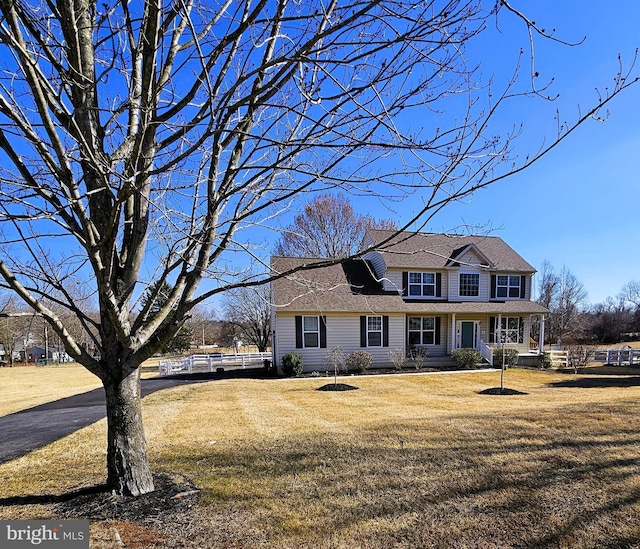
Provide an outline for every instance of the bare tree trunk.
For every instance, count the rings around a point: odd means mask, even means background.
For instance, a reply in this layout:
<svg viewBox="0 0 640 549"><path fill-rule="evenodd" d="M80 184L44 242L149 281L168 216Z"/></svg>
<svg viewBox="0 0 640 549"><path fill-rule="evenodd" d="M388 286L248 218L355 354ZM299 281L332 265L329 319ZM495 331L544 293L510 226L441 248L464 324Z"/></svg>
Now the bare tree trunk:
<svg viewBox="0 0 640 549"><path fill-rule="evenodd" d="M137 496L154 490L153 480L146 453L146 441L144 433L141 409L139 367L122 379L110 377L102 382L105 387L108 430L108 441L107 462L108 476L107 483L110 489L121 495Z"/></svg>

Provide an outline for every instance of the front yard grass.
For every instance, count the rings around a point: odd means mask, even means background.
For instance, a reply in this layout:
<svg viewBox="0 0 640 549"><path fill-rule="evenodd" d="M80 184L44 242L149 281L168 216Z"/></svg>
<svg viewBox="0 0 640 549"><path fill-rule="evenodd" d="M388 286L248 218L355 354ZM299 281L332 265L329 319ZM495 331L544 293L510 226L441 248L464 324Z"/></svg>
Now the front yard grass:
<svg viewBox="0 0 640 549"><path fill-rule="evenodd" d="M420 375L366 376L347 379L360 390L341 392L316 391L326 379L258 380L226 380L173 388L150 395L143 402L151 462L155 471L170 471L188 476L201 489L198 506L165 522L150 519L139 523L92 522L92 547L380 548L406 547L487 548L563 548L640 547L640 377L615 377L615 387L602 375L586 389L570 382L585 376L515 369L507 371L506 385L528 394L515 396L490 396L477 393L499 383L499 372ZM0 519L57 516L56 504L16 498L64 492L104 481L105 424L103 420L28 456L0 465Z"/></svg>

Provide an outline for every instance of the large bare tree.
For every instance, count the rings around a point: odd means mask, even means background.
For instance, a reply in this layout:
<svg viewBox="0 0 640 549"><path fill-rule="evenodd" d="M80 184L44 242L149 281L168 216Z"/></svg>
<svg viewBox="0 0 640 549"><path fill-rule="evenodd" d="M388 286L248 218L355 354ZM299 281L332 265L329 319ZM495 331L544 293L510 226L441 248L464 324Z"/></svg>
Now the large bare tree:
<svg viewBox="0 0 640 549"><path fill-rule="evenodd" d="M510 18L522 25L524 39L550 38L504 0L485 6L481 0L185 0L97 1L91 0L0 0L0 236L0 275L4 283L47 321L72 357L100 378L106 393L108 430L107 483L117 493L138 495L154 489L142 423L139 375L141 364L182 328L192 309L218 292L245 284L258 285L281 273L246 280L230 272L240 254L265 262L254 247L258 227L264 229L301 194L337 188L356 195L402 198L415 193L416 215L406 224L425 219L450 203L532 164L634 81L630 74L620 71L613 85L533 154L514 164L513 139L520 129L501 134L491 123L506 103L528 94L544 101L545 92L525 85L535 81L533 70L519 83L516 75L499 89L465 56L479 36ZM171 290L163 306L153 311L138 304L147 287L161 288L166 281ZM93 293L99 312L97 319L73 299L73 288L83 284ZM70 330L60 308L72 313L84 335Z"/></svg>
<svg viewBox="0 0 640 549"><path fill-rule="evenodd" d="M270 289L268 285L236 288L226 293L223 300L225 316L227 320L236 326L245 342L256 346L259 352L266 352L271 342L271 308Z"/></svg>
<svg viewBox="0 0 640 549"><path fill-rule="evenodd" d="M397 226L392 219L377 220L369 214L360 214L356 213L348 197L341 193L319 193L304 206L303 212L297 215L289 226L285 227L280 238L276 244L275 255L314 258L341 258L353 256L360 248L367 229L377 229L396 230Z"/></svg>
<svg viewBox="0 0 640 549"><path fill-rule="evenodd" d="M564 338L573 341L581 339L580 314L586 304L587 292L581 281L565 265L558 274L548 261L543 261L542 270L538 286L538 297L537 302L550 310L547 319L545 332L547 341L555 342Z"/></svg>

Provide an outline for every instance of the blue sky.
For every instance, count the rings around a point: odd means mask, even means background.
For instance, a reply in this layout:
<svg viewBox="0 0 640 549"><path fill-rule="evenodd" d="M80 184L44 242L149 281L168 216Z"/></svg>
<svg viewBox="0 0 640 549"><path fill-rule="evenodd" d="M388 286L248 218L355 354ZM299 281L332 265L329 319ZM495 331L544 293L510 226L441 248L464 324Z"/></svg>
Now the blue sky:
<svg viewBox="0 0 640 549"><path fill-rule="evenodd" d="M493 235L500 236L538 270L546 259L558 272L564 266L576 275L587 289L590 303L598 303L617 295L626 282L640 279L640 254L638 247L640 216L640 84L628 90L611 104L607 122L588 121L570 138L528 170L478 193L464 204L455 204L448 207L424 229L436 232L454 230L462 225L493 226ZM561 96L551 105L531 102L531 110L509 113L515 122L523 120L526 128L518 143L519 150L536 150L545 136L553 139L552 113L557 106L569 121L576 116L579 103L584 107L593 104L596 94L595 89L609 86L618 68L618 53L626 65L630 64L640 41L640 3L636 0L585 1L558 0L514 3L547 29L556 28L557 36L575 43L585 37L584 43L577 47L567 47L556 44L541 44L536 50L536 67L542 79L554 76L553 90ZM505 68L515 58L502 47L502 39L513 47L513 40L519 41L524 49L528 47L523 30L504 24L500 36L492 31L492 41L481 55L486 56L503 53ZM373 209L367 204L368 212L381 217L390 217L383 207Z"/></svg>
<svg viewBox="0 0 640 549"><path fill-rule="evenodd" d="M436 232L458 231L467 226L492 227L492 234L500 236L537 269L546 259L559 271L565 266L585 284L592 304L617 295L626 282L640 279L640 254L637 250L638 224L640 217L640 87L639 83L609 105L610 112L606 122L589 121L567 140L528 170L478 193L464 203L450 205L423 229ZM596 88L610 86L618 68L618 53L626 66L632 63L636 48L640 45L640 0L610 0L605 3L594 0L511 0L512 6L522 10L542 27L556 30L556 36L568 42L585 42L576 47L569 47L547 40L536 40L535 63L542 83L554 78L552 92L560 94L555 102L527 100L516 103L519 107L506 110L497 122L503 128L523 122L524 131L516 146L522 154L536 150L554 136L553 114L558 107L566 120L576 119L579 105L587 109L597 98ZM512 15L504 13L468 54L472 64L481 60L484 76L495 76L498 88L511 73L521 47L528 61L528 43L525 25ZM389 209L375 200L353 200L356 210L382 218L392 217ZM412 208L420 202L412 198L401 204L389 204L399 227L412 217ZM266 258L279 233L252 227L260 236L256 244ZM291 210L276 229L286 225L296 212ZM231 253L226 259L236 262L236 254ZM522 76L526 79L529 67L523 67ZM493 0L487 0L487 6L493 6ZM634 73L640 75L640 65Z"/></svg>

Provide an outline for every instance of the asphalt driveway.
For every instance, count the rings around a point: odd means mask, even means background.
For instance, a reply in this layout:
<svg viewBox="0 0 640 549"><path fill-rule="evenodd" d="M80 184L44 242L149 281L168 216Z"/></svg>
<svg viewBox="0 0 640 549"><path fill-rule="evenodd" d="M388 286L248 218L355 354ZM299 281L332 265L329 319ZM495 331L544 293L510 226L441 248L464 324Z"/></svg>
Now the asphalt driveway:
<svg viewBox="0 0 640 549"><path fill-rule="evenodd" d="M106 416L104 390L101 388L91 391L51 402L5 416L0 417L0 464L20 457L49 444L99 420ZM200 374L188 374L141 380L141 391L143 397L160 390L176 386L237 377L265 377L265 369L259 368Z"/></svg>

